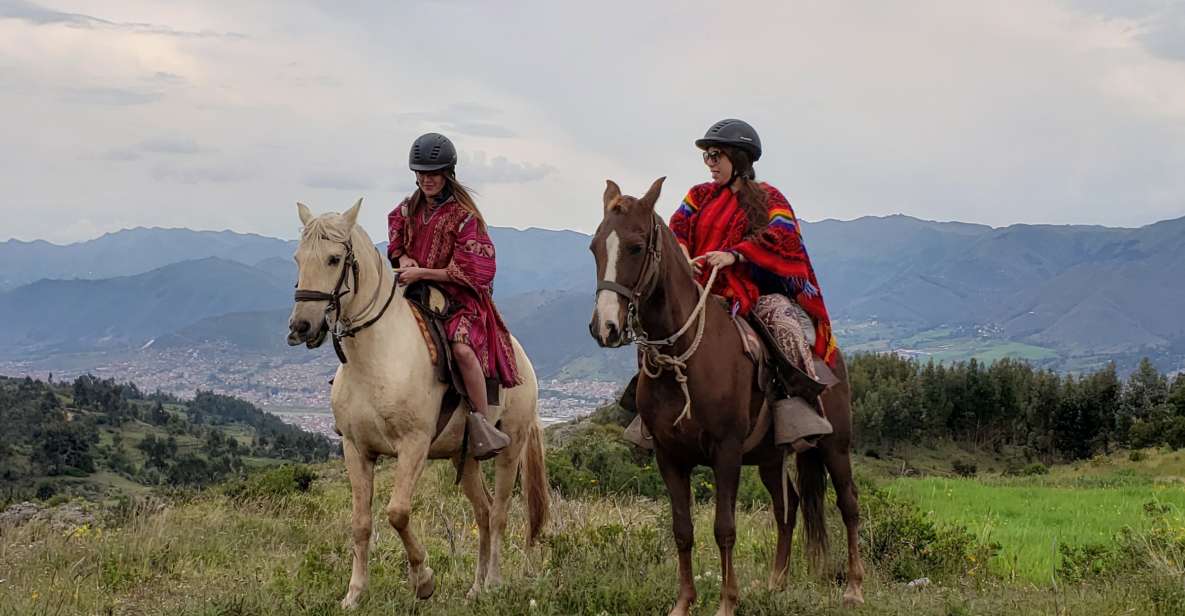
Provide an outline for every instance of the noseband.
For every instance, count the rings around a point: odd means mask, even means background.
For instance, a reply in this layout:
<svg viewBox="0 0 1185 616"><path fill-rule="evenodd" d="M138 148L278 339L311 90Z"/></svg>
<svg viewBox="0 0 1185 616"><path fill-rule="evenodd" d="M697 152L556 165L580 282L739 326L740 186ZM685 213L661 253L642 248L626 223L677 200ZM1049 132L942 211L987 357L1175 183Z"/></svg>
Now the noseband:
<svg viewBox="0 0 1185 616"><path fill-rule="evenodd" d="M294 302L328 301L325 313L327 322L331 313L335 315L331 329L331 335L334 349L341 364L347 364L347 359L340 342L343 338L351 337L376 323L385 313L392 301L399 283L399 275L395 274L390 294L378 314L361 325L350 326L352 319L342 316L342 298L359 287L359 265L353 249L351 239L341 243L347 248L340 274L332 292L328 293L316 290L296 289L294 293ZM363 314L373 306L378 292L376 288L376 294ZM352 272L353 287L347 286L347 279Z"/></svg>
<svg viewBox="0 0 1185 616"><path fill-rule="evenodd" d="M643 340L645 336L637 316L637 307L643 297L647 296L657 287L662 256L662 245L660 231L661 221L657 214L652 213L652 227L647 241L646 260L632 289L612 280L598 280L597 291L607 290L616 293L626 301L628 308L626 323L624 325L623 334L627 343L634 342L637 338L636 332L642 332Z"/></svg>

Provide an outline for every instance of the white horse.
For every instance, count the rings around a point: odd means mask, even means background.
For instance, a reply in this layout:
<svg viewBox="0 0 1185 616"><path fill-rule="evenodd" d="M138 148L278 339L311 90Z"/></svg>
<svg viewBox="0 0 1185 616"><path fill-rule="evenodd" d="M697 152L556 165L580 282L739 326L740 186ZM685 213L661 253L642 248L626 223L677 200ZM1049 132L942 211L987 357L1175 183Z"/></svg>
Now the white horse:
<svg viewBox="0 0 1185 616"><path fill-rule="evenodd" d="M409 585L420 599L428 599L436 588L425 550L413 534L409 522L413 492L428 459L450 458L461 468L463 492L471 501L479 531L479 555L470 598L500 582L500 550L507 522L508 507L520 466L528 512L528 546L533 544L547 518L549 501L541 433L536 411L538 393L536 377L531 364L517 340L512 340L522 384L502 391L501 407L490 407L490 422L501 421L501 428L511 439L511 444L494 459L496 467L494 497L492 502L477 461L470 457L460 460L466 409L460 407L436 439L438 413L447 387L435 378L430 354L401 287L396 287L392 270L357 221L361 198L346 212L314 216L304 204L297 204L304 230L295 257L298 267L297 300L290 317L288 344L318 348L335 327L350 329L374 320L371 325L340 341L347 362L338 367L330 398L337 432L342 436L344 456L352 491L353 566L348 591L341 602L342 608L355 608L367 584L374 466L379 455L397 456L394 487L386 509L388 519L401 538L409 559Z"/></svg>

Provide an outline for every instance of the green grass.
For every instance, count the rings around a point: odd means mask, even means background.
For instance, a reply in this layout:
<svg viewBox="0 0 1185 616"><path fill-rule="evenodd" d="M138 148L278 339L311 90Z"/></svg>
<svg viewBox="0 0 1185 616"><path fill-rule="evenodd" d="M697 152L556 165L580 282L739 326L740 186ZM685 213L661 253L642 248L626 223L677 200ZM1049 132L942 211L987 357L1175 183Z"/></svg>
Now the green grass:
<svg viewBox="0 0 1185 616"><path fill-rule="evenodd" d="M336 614L349 577L349 490L339 461L317 467L320 476L310 493L242 503L212 490L161 510L141 510L122 526L61 530L34 523L0 534L0 614ZM374 512L376 533L371 550L371 583L358 614L532 615L589 614L666 614L675 594L674 555L666 503L631 497L572 500L555 497L547 539L536 550L524 551L522 504L514 503L504 555L504 585L474 602L466 601L476 550L476 532L467 503L452 484L452 468L439 462L429 468L415 500L412 527L424 543L436 573L437 593L429 602L416 602L406 585L406 563L402 546L381 513L391 486L392 466L380 467ZM977 576L936 583L921 591L910 590L870 565L866 587L867 605L856 613L873 615L1172 614L1185 603L1180 579L1107 582L1069 587ZM806 574L800 547L796 548L788 590L774 593L763 589L772 551L773 529L769 509L739 512L736 557L743 614L850 614L840 606L841 585ZM694 560L700 599L694 614L713 614L720 591L711 506L697 506Z"/></svg>
<svg viewBox="0 0 1185 616"><path fill-rule="evenodd" d="M914 501L937 522L965 526L982 540L1000 543L1002 550L992 563L993 571L1009 578L1019 578L1037 583L1049 583L1059 562L1058 545L1109 544L1124 527L1143 531L1154 523L1145 510L1145 503L1167 506L1169 523L1185 534L1185 452L1160 452L1152 450L1143 452L1146 458L1135 463L1125 453L1055 468L1050 475L1033 477L1008 477L990 476L972 479L946 477L898 478L886 484L886 490Z"/></svg>

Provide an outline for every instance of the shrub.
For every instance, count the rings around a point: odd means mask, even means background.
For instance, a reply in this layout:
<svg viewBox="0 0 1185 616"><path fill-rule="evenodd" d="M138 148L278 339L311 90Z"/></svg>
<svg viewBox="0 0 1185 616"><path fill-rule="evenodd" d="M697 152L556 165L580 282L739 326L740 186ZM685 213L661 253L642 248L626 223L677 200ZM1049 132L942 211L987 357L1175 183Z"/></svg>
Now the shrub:
<svg viewBox="0 0 1185 616"><path fill-rule="evenodd" d="M970 462L959 460L955 460L952 464L953 473L961 477L973 477L977 475L977 466L974 462Z"/></svg>
<svg viewBox="0 0 1185 616"><path fill-rule="evenodd" d="M1049 468L1043 464L1038 462L1035 462L1024 467L1022 471L1022 475L1028 476L1047 475L1049 472Z"/></svg>
<svg viewBox="0 0 1185 616"><path fill-rule="evenodd" d="M952 579L979 572L1001 547L997 544L981 544L966 528L951 526L938 527L913 503L891 495L869 484L861 485L862 522L860 532L869 560L889 573L895 581L908 581L923 576Z"/></svg>
<svg viewBox="0 0 1185 616"><path fill-rule="evenodd" d="M1140 450L1133 450L1128 454L1128 459L1133 462L1139 462L1143 461L1147 459L1147 455L1144 451Z"/></svg>
<svg viewBox="0 0 1185 616"><path fill-rule="evenodd" d="M609 494L629 494L663 500L667 498L666 488L652 455L642 454L622 439L622 429L614 424L585 423L564 445L549 448L546 457L550 485L566 497L599 496ZM738 506L749 508L770 504L769 496L755 468L747 467L742 470L741 480L737 493ZM699 467L693 472L690 484L696 502L709 502L715 495L715 478L711 469Z"/></svg>
<svg viewBox="0 0 1185 616"><path fill-rule="evenodd" d="M1061 560L1057 568L1057 575L1066 582L1079 583L1098 576L1113 569L1118 558L1118 554L1114 549L1102 544L1090 544L1079 546L1074 546L1063 544L1058 546L1059 555Z"/></svg>
<svg viewBox="0 0 1185 616"><path fill-rule="evenodd" d="M48 500L57 494L57 488L53 483L46 481L42 481L37 484L35 491L35 495L38 500L44 501Z"/></svg>
<svg viewBox="0 0 1185 616"><path fill-rule="evenodd" d="M287 464L261 471L242 479L227 483L223 489L225 495L238 499L267 499L287 496L309 491L316 476L308 466L299 464Z"/></svg>

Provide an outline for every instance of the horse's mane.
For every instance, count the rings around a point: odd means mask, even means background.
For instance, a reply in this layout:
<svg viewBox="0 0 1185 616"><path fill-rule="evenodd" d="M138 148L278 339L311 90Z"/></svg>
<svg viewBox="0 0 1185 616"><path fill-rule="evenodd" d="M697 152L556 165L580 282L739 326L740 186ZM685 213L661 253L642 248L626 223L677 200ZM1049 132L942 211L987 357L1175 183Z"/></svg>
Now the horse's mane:
<svg viewBox="0 0 1185 616"><path fill-rule="evenodd" d="M356 223L351 230L345 227L345 218L339 214L328 213L315 218L306 225L302 231L301 242L307 242L310 252L317 257L324 256L324 243L315 240L323 240L340 244L351 240L357 255L359 246L374 246L369 237L361 226Z"/></svg>
<svg viewBox="0 0 1185 616"><path fill-rule="evenodd" d="M658 216L660 222L659 229L664 244L663 249L665 253L679 257L676 261L675 267L689 278L694 280L694 276L689 263L683 258L683 253L681 247L674 234L665 220Z"/></svg>

